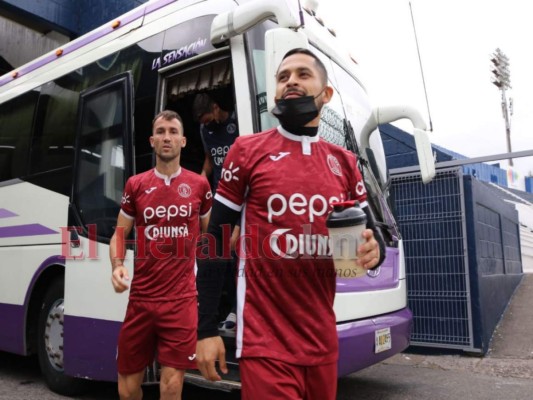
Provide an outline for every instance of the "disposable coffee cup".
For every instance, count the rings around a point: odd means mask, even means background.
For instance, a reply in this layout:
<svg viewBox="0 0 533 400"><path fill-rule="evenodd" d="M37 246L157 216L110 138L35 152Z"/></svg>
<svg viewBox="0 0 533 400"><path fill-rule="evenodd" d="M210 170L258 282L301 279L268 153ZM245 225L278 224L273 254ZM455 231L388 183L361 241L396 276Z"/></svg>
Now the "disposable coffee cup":
<svg viewBox="0 0 533 400"><path fill-rule="evenodd" d="M357 258L357 247L365 241L362 234L366 227L366 223L367 217L357 201L351 202L334 203L332 212L327 216L326 225L328 229L330 247L337 277L340 278L356 278L365 276L367 271L363 267L356 264Z"/></svg>

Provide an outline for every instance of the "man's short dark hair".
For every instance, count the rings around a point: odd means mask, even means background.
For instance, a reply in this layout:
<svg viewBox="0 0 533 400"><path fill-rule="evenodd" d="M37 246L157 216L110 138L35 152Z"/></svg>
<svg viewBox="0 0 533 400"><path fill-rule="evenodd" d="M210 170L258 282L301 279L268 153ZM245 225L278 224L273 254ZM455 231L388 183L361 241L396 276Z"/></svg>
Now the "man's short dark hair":
<svg viewBox="0 0 533 400"><path fill-rule="evenodd" d="M297 54L302 54L307 55L313 58L316 66L322 79L322 84L327 85L328 80L328 76L326 68L322 61L312 52L310 50L303 48L296 48L287 52L283 57L282 61L291 56Z"/></svg>
<svg viewBox="0 0 533 400"><path fill-rule="evenodd" d="M214 101L212 99L208 94L204 93L200 93L195 96L192 107L193 113L193 118L197 121L199 121L203 114L212 113Z"/></svg>
<svg viewBox="0 0 533 400"><path fill-rule="evenodd" d="M180 123L183 130L183 123L182 119L178 113L174 111L170 110L163 110L155 116L152 122L152 127L154 126L156 121L160 118L162 118L165 120L170 121L174 119L177 119Z"/></svg>

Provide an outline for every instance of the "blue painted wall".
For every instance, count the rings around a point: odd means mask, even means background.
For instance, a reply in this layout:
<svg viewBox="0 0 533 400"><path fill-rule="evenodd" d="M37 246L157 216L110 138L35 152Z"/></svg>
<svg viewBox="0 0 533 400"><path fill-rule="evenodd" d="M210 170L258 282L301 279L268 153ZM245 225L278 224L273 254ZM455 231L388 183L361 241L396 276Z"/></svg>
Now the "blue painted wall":
<svg viewBox="0 0 533 400"><path fill-rule="evenodd" d="M515 290L523 276L521 259L518 214L514 207L496 197L487 187L476 180L471 176L465 176L464 179L468 245L469 274L470 278L474 340L475 347L481 349L483 354L487 353L492 335Z"/></svg>
<svg viewBox="0 0 533 400"><path fill-rule="evenodd" d="M387 164L389 169L418 165L418 161L416 153L416 149L413 136L406 132L389 124L384 124L379 127L387 159ZM474 176L480 180L486 182L490 182L507 187L508 185L506 170L501 169L496 165L492 165L481 163L464 165L462 168L464 174ZM436 162L441 162L453 160L467 159L468 157L433 144L433 150L436 154Z"/></svg>

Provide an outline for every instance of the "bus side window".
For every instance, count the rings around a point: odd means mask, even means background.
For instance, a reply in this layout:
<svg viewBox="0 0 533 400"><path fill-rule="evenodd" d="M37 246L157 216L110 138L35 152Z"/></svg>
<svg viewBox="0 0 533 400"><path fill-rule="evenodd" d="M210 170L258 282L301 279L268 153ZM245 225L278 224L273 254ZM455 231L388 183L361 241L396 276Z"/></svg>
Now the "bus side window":
<svg viewBox="0 0 533 400"><path fill-rule="evenodd" d="M32 129L33 118L38 96L38 91L32 91L23 95L0 106L0 181L18 178L27 175L28 159L28 154Z"/></svg>
<svg viewBox="0 0 533 400"><path fill-rule="evenodd" d="M52 82L44 87L39 100L36 125L40 128L36 130L32 145L31 154L30 173L35 174L53 170L64 167L70 167L74 160L74 135L76 122L75 118L77 110L79 92L62 87Z"/></svg>
<svg viewBox="0 0 533 400"><path fill-rule="evenodd" d="M127 88L131 86L131 74L122 74L109 83L104 83L81 94L80 118L75 181L75 204L84 226L95 224L98 236L104 238L110 238L114 230L126 177L130 175L131 155L129 151L131 144L131 96Z"/></svg>

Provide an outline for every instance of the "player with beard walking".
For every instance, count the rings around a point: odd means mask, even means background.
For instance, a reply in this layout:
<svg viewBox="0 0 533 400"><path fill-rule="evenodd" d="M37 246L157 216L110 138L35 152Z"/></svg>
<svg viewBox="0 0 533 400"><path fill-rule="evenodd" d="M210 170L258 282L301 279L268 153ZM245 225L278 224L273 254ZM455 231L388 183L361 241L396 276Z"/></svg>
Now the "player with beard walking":
<svg viewBox="0 0 533 400"><path fill-rule="evenodd" d="M333 261L326 246L320 245L318 238L327 238L328 232L325 223L332 202L358 200L366 213L369 221L363 235L365 241L358 249L358 263L367 269L376 268L384 259L385 247L381 234L376 230L371 212L366 201L366 190L353 153L319 138L320 109L332 99L333 89L328 86L327 71L319 59L307 49L295 49L285 55L276 74L276 106L273 111L281 126L260 133L238 138L227 155L221 180L218 187L208 231L216 240L218 255L223 255L222 231L227 224L233 225L242 210L241 234L246 237L239 255L237 298L237 354L241 376L242 398L246 400L302 399L311 400L334 400L336 395L338 342L333 304L335 295L336 279ZM216 315L220 293L221 262L213 258L200 262L197 280L199 296L199 315L197 357L198 366L204 377L213 381L222 379L214 366L217 359L222 373L227 372L224 345L216 330Z"/></svg>

